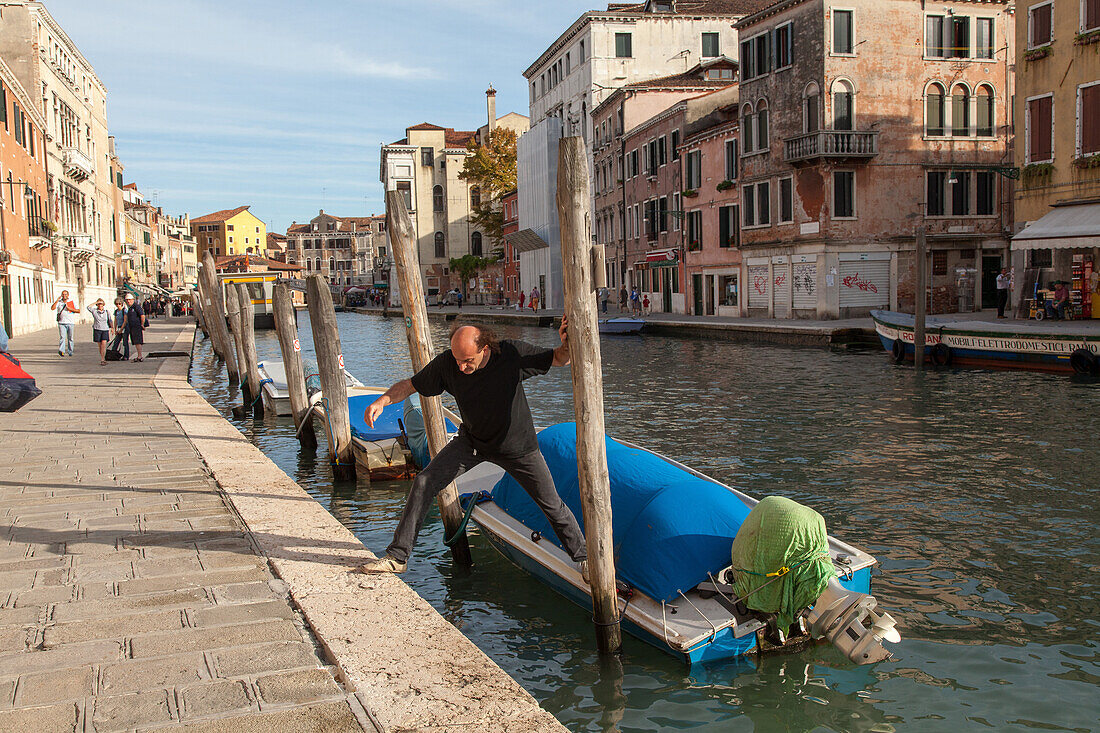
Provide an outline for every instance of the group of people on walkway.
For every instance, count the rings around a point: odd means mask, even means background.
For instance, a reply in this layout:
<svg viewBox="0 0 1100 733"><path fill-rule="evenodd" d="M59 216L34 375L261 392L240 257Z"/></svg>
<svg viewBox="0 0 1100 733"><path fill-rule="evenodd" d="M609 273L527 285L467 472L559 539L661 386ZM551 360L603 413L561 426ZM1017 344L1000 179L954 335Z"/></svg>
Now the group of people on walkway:
<svg viewBox="0 0 1100 733"><path fill-rule="evenodd" d="M98 346L102 365L106 365L108 360L108 349L119 354L119 360L130 360L130 345L134 346L137 355L131 360L138 362L143 361L143 333L150 323L144 306L137 303L133 294L127 293L124 298L116 298L114 311L108 310L102 297L86 308L92 317L93 340ZM56 313L59 335L58 356L72 356L74 352L74 335L77 315L80 311L71 299L68 290L63 290L51 307Z"/></svg>

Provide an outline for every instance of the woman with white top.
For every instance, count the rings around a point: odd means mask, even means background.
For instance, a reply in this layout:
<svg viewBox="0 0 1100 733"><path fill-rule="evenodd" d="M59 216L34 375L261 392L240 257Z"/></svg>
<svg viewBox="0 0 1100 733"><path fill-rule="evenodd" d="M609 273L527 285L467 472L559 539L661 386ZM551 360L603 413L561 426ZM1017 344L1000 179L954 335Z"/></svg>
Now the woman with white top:
<svg viewBox="0 0 1100 733"><path fill-rule="evenodd" d="M107 365L105 357L107 344L114 326L114 320L110 311L106 309L105 301L101 298L87 308L92 317L93 325L93 342L98 343L101 359L100 365Z"/></svg>

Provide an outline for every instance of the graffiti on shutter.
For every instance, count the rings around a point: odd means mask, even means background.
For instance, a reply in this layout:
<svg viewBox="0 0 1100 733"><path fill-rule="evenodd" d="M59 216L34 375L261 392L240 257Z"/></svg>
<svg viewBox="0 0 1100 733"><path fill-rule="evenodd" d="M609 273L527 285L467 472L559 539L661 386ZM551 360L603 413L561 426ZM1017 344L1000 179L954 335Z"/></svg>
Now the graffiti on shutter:
<svg viewBox="0 0 1100 733"><path fill-rule="evenodd" d="M792 284L793 292L793 308L801 310L816 310L818 304L817 289L817 266L815 262L793 264Z"/></svg>
<svg viewBox="0 0 1100 733"><path fill-rule="evenodd" d="M890 299L890 263L888 259L841 261L839 276L839 307L871 307L888 306Z"/></svg>
<svg viewBox="0 0 1100 733"><path fill-rule="evenodd" d="M774 297L774 313L776 317L788 317L788 303L790 296L790 275L787 264L776 264L773 269Z"/></svg>
<svg viewBox="0 0 1100 733"><path fill-rule="evenodd" d="M770 301L768 281L768 265L751 265L747 266L748 290L748 307L753 308L767 308Z"/></svg>

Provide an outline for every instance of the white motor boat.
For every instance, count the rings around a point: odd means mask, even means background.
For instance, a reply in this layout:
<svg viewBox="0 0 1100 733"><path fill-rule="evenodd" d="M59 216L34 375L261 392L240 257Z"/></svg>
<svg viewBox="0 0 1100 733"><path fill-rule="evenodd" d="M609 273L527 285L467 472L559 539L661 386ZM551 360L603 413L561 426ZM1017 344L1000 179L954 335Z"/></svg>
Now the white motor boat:
<svg viewBox="0 0 1100 733"><path fill-rule="evenodd" d="M258 369L261 379L261 387L264 411L280 416L288 416L292 414L289 399L286 374L283 362L276 360L266 360L258 363ZM361 382L345 370L345 378L347 387L362 386ZM321 399L319 389L310 394L311 403L315 403ZM307 392L308 390L308 376L307 378Z"/></svg>

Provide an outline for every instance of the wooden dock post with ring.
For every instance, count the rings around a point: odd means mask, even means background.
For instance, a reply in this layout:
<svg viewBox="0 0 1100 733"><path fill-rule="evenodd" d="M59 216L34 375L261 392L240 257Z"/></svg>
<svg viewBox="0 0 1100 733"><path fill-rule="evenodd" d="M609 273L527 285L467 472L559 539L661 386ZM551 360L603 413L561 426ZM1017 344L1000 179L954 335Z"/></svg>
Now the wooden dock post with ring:
<svg viewBox="0 0 1100 733"><path fill-rule="evenodd" d="M394 259L405 319L406 332L414 372L418 372L431 361L434 355L416 248L411 221L401 193L397 191L386 191L386 224ZM420 401L428 440L429 452L432 458L446 445L447 439L440 397L422 397ZM447 538L454 537L461 527L463 514L455 485L451 483L440 492L437 499ZM452 557L459 565L470 566L472 562L467 537L463 534L451 547Z"/></svg>
<svg viewBox="0 0 1100 733"><path fill-rule="evenodd" d="M612 512L605 438L602 376L597 307L594 283L587 162L583 138L573 136L560 139L559 150L556 201L559 215L565 296L564 313L568 321L568 340L571 362L574 408L577 430L577 456L579 487L582 506L598 648L601 653L617 652L622 646L613 557Z"/></svg>
<svg viewBox="0 0 1100 733"><path fill-rule="evenodd" d="M299 441L305 448L316 449L316 437L311 416L311 407L309 403L293 302L289 286L284 282L277 282L274 287L273 300L276 333L278 338L286 377L290 405Z"/></svg>
<svg viewBox="0 0 1100 733"><path fill-rule="evenodd" d="M236 283L240 307L239 316L239 323L244 364L244 371L247 379L253 412L258 415L263 415L263 407L255 336L255 308L246 283Z"/></svg>
<svg viewBox="0 0 1100 733"><path fill-rule="evenodd" d="M340 478L349 479L356 477L355 463L351 442L350 416L340 339L331 292L328 284L321 275L312 275L307 278L307 303L324 403L326 429L329 439L329 454L334 463L334 474Z"/></svg>
<svg viewBox="0 0 1100 733"><path fill-rule="evenodd" d="M221 286L217 278L215 262L212 252L208 250L204 255L200 275L203 292L203 311L207 325L213 337L215 351L225 363L230 383L239 383L239 373L236 349L231 339L225 317L226 311Z"/></svg>

